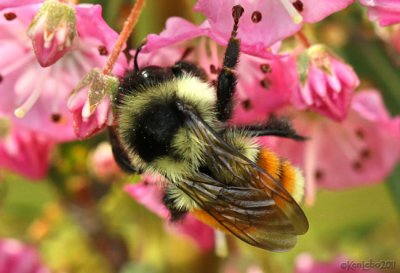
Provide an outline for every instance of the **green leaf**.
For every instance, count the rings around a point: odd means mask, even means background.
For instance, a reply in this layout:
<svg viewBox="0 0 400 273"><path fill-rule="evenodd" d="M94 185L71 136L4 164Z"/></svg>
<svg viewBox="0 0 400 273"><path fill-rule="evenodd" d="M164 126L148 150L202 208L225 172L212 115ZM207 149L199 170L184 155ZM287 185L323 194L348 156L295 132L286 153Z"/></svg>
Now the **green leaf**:
<svg viewBox="0 0 400 273"><path fill-rule="evenodd" d="M386 184L390 194L392 196L395 206L398 211L399 215L400 213L400 165L398 165L390 176L387 180Z"/></svg>

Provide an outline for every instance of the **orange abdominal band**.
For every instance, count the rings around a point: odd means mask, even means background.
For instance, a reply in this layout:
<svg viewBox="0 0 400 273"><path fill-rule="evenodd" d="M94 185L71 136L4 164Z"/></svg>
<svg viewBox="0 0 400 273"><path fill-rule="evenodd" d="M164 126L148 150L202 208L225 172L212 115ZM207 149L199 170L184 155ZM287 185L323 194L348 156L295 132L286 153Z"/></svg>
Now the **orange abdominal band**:
<svg viewBox="0 0 400 273"><path fill-rule="evenodd" d="M258 157L257 164L274 178L277 182L282 184L289 194L293 194L296 189L296 173L295 169L289 162L285 160L281 160L276 154L271 151L267 149L261 149ZM200 209L196 209L191 211L196 218L208 225L225 232L230 233L229 231L210 215L204 211ZM275 201L279 207L285 207L286 200L276 194L272 194L270 188L278 190L276 184L266 177L263 181L267 186L268 184L268 188L263 188ZM229 225L229 228L235 229L234 225Z"/></svg>
<svg viewBox="0 0 400 273"><path fill-rule="evenodd" d="M296 170L289 161L283 160L279 158L276 154L271 151L267 149L261 149L259 155L258 159L257 164L274 178L276 182L281 183L288 193L292 195L296 192ZM265 191L272 195L272 197L275 201L278 206L281 207L285 205L286 200L276 194L271 193L271 190L265 188ZM272 181L266 177L263 181L269 188L279 190L277 185Z"/></svg>

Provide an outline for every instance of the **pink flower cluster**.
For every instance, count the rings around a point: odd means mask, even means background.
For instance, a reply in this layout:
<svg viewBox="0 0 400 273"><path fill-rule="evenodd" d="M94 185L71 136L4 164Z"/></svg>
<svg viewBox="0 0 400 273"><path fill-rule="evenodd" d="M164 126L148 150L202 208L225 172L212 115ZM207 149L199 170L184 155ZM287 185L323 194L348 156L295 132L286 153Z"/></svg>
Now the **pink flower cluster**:
<svg viewBox="0 0 400 273"><path fill-rule="evenodd" d="M266 121L272 113L290 117L299 133L308 137L308 141L300 142L279 138L265 137L259 141L303 168L306 179L306 190L305 201L309 204L313 204L317 187L335 190L381 182L400 160L400 117L390 118L378 90L355 90L359 85L359 79L352 67L322 45L314 45L302 50L297 50L290 54L278 55L280 41L300 30L302 22L315 22L349 5L354 1L214 1L200 0L195 7L196 11L201 11L208 19L198 26L175 16L167 21L165 30L158 35L150 34L139 58L139 67L150 65L169 66L180 60L181 56L187 53L186 60L196 63L207 73L210 82L216 81L222 62L224 48L220 46L227 43L233 23L230 11L234 4L241 4L244 8L243 20L239 24L238 35L241 39L242 54L236 72L238 78L235 113L231 123L236 124L251 124ZM138 184L125 188L133 198L164 218L168 218L168 213L162 204L159 189L155 189L154 183L149 183L153 178L147 176ZM198 45L192 49L190 43L195 38ZM178 225L183 226L187 223L183 222Z"/></svg>
<svg viewBox="0 0 400 273"><path fill-rule="evenodd" d="M244 20L239 23L239 36L244 47L236 73L238 77L237 94L237 103L234 116L231 122L235 124L245 124L266 121L271 113L288 116L293 120L294 126L301 134L311 139L303 142L267 137L261 141L303 168L306 178L306 202L312 205L317 186L329 189L341 189L375 183L383 180L400 160L400 117L392 118L388 115L378 90L362 90L355 92L360 82L353 69L324 46L317 45L282 56L273 54L274 50L266 52L265 47L272 44L262 40L269 36L280 36L271 29L270 35L259 36L256 31L248 31L256 22L246 18L255 11L267 12L265 1L239 1L244 7ZM150 34L139 60L142 65L170 66L180 58L188 46L187 40L198 39L197 47L185 58L200 65L208 75L210 81L215 81L220 68L224 50L217 43L226 43L232 24L229 5L230 1L219 2L199 1L196 7L207 16L208 20L199 26L194 25L180 18L171 18L167 21L165 30L158 35ZM331 13L348 5L350 1L334 1L339 5L333 5L330 10ZM323 13L315 17L321 19L330 13ZM261 52L258 43L262 43L265 50ZM282 21L293 25L293 21L286 21ZM304 1L304 8L309 4ZM303 16L310 16L306 11ZM287 31L286 36L293 33Z"/></svg>
<svg viewBox="0 0 400 273"><path fill-rule="evenodd" d="M127 185L124 190L136 200L136 201L145 206L151 211L166 220L170 219L169 211L162 203L162 188L160 185L161 178L156 176L144 175L140 183L133 185ZM209 251L213 249L214 245L214 232L212 228L204 224L191 215L187 215L183 220L169 224L167 228L173 233L180 234L190 239L203 251Z"/></svg>
<svg viewBox="0 0 400 273"><path fill-rule="evenodd" d="M166 29L158 35L148 35L147 43L139 57L139 67L150 65L171 66L183 56L203 68L211 82L215 81L221 68L223 55L233 24L231 13L232 6L239 4L245 8L238 30L242 52L236 72L238 77L235 112L231 124L250 124L266 121L272 113L290 117L300 134L307 136L309 140L302 143L284 139L266 138L259 140L303 168L306 179L306 201L313 204L316 188L341 189L383 181L400 159L400 117L390 117L377 90L357 90L360 81L352 67L322 45L313 45L280 54L281 41L299 32L304 23L314 23L352 4L353 0L322 1L318 0L231 0L221 1L199 0L194 8L208 18L198 26L180 18L170 18L166 23ZM102 67L118 36L102 19L100 5L73 5L67 1L49 0L45 1L35 0L14 1L4 0L0 4L0 83L0 168L7 168L32 178L41 178L46 174L51 150L58 143L89 137L113 122L109 97L104 94L94 98L87 89L77 85L80 79L95 67ZM160 205L160 193L151 177L144 177L144 183L127 187L127 191L136 199L164 218L169 218L166 209ZM368 7L370 17L384 25L400 23L400 4L392 0L360 0L361 4ZM175 228L192 237L193 230L207 238L198 241L202 249L209 249L214 243L212 230L197 223L190 215ZM120 76L127 67L127 61L121 56L113 72ZM62 10L65 15L49 25L53 9ZM90 85L98 84L96 70L86 80ZM189 51L192 39L197 41L196 47Z"/></svg>
<svg viewBox="0 0 400 273"><path fill-rule="evenodd" d="M49 269L43 265L38 254L37 250L18 241L13 239L6 239L2 238L4 239L0 239L0 272L5 273L50 273Z"/></svg>
<svg viewBox="0 0 400 273"><path fill-rule="evenodd" d="M80 5L69 4L65 1L51 0L44 1L34 0L24 1L0 1L0 52L2 57L0 61L0 120L10 125L0 134L0 153L3 155L0 160L0 167L16 171L31 178L40 178L46 175L49 161L49 153L55 144L89 136L111 123L112 119L109 102L102 103L95 112L84 116L85 92L79 92L68 105L68 99L72 90L86 73L94 67L102 67L118 36L116 32L109 27L101 17L101 6L88 4ZM118 61L114 73L121 74L126 68L126 61L121 57ZM57 17L58 21L51 17L53 13L66 15Z"/></svg>

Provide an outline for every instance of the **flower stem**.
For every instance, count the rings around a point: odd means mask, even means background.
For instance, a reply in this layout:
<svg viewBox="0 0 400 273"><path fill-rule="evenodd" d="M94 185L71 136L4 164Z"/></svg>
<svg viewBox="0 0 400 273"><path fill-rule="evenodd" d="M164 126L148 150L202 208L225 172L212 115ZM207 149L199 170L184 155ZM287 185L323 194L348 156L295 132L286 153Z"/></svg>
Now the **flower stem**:
<svg viewBox="0 0 400 273"><path fill-rule="evenodd" d="M104 68L103 69L103 74L108 75L111 73L116 61L122 50L123 46L126 42L139 19L145 0L137 0L124 24L122 31L121 31L118 39L115 44L111 53Z"/></svg>
<svg viewBox="0 0 400 273"><path fill-rule="evenodd" d="M297 37L306 48L307 48L311 47L311 43L310 42L306 36L302 31L300 31L296 34L297 36Z"/></svg>

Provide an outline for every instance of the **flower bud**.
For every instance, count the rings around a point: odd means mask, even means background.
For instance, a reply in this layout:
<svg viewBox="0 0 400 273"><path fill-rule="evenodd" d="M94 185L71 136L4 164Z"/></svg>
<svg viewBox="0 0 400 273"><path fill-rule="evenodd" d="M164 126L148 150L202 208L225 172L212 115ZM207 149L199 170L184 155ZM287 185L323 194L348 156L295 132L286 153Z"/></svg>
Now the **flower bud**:
<svg viewBox="0 0 400 273"><path fill-rule="evenodd" d="M121 174L121 170L118 166L114 158L111 145L107 142L103 142L98 145L94 151L92 151L89 157L89 169L91 169L93 173L100 181L105 182L112 182L114 178Z"/></svg>
<svg viewBox="0 0 400 273"><path fill-rule="evenodd" d="M73 115L75 132L79 138L85 138L90 136L107 125L112 125L112 113L110 105L110 98L115 94L119 84L118 80L115 76L106 75L99 69L95 68L88 73L78 84L72 91L71 95L68 101L68 109Z"/></svg>
<svg viewBox="0 0 400 273"><path fill-rule="evenodd" d="M32 40L32 44L37 60L43 68L51 65L57 61L70 49L77 34L76 25L76 16L74 7L68 4L60 2L57 0L46 0L34 18L28 29L27 34Z"/></svg>
<svg viewBox="0 0 400 273"><path fill-rule="evenodd" d="M295 94L293 98L293 103L298 107L302 109L307 108L338 121L342 120L347 116L353 92L359 84L359 80L352 67L333 55L324 45L314 45L298 57L297 63L300 82L299 90Z"/></svg>

